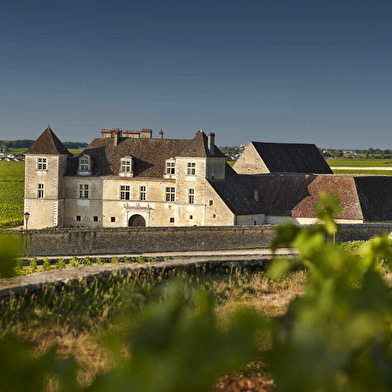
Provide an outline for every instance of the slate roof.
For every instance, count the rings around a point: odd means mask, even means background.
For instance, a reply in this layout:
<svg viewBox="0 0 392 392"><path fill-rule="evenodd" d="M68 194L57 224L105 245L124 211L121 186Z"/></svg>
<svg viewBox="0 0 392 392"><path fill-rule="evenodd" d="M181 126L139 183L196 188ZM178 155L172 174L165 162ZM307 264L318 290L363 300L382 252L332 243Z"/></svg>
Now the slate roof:
<svg viewBox="0 0 392 392"><path fill-rule="evenodd" d="M33 144L24 154L42 154L59 155L64 154L68 155L72 155L58 138L53 132L49 125L45 130Z"/></svg>
<svg viewBox="0 0 392 392"><path fill-rule="evenodd" d="M222 199L235 214L264 214L274 216L291 216L297 218L316 218L315 207L319 199L320 192L325 192L331 196L338 194L343 210L334 217L340 219L374 221L392 221L392 177L386 176L374 176L340 175L284 174L270 173L272 174L246 175L233 174L229 176L228 180L212 180L210 183ZM254 201L254 190L258 190L259 201Z"/></svg>
<svg viewBox="0 0 392 392"><path fill-rule="evenodd" d="M225 157L215 145L215 155L210 155L207 148L207 136L202 132L198 132L193 140L180 139L126 138L120 138L117 146L114 146L114 138L98 138L93 140L81 154L87 154L92 157L93 165L92 170L94 176L119 175L121 158L125 156L132 156L134 163L133 169L134 177L162 177L165 171L165 160L175 156L204 157L208 156L221 157ZM76 175L77 164L71 162L66 175Z"/></svg>
<svg viewBox="0 0 392 392"><path fill-rule="evenodd" d="M315 144L280 143L251 142L271 173L278 172L312 173L315 174L331 174L333 173L329 166L325 161Z"/></svg>

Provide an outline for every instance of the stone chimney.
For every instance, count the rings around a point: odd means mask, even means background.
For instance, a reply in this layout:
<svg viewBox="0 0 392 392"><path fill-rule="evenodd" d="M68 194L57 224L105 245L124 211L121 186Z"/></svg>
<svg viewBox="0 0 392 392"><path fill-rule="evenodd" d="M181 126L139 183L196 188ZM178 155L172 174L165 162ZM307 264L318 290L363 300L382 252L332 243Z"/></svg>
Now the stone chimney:
<svg viewBox="0 0 392 392"><path fill-rule="evenodd" d="M139 139L140 137L140 131L124 131L123 133L123 137L128 138L135 138Z"/></svg>
<svg viewBox="0 0 392 392"><path fill-rule="evenodd" d="M162 131L164 130L160 130L159 133L159 138L162 139L163 139L164 132Z"/></svg>
<svg viewBox="0 0 392 392"><path fill-rule="evenodd" d="M112 129L111 132L111 136L114 140L114 145L117 146L122 135L122 130L120 129Z"/></svg>
<svg viewBox="0 0 392 392"><path fill-rule="evenodd" d="M150 129L142 129L140 132L141 139L142 138L152 138L152 130Z"/></svg>
<svg viewBox="0 0 392 392"><path fill-rule="evenodd" d="M210 154L213 155L214 155L215 149L215 133L212 133L212 132L208 134L208 149Z"/></svg>

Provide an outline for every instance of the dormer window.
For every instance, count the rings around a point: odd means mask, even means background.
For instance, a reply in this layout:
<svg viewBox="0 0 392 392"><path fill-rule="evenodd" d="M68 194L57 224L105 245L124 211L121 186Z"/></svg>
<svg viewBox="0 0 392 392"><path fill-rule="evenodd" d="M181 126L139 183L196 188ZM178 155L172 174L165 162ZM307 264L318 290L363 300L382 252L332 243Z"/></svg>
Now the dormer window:
<svg viewBox="0 0 392 392"><path fill-rule="evenodd" d="M45 157L39 157L37 160L37 170L47 170L47 158Z"/></svg>
<svg viewBox="0 0 392 392"><path fill-rule="evenodd" d="M131 156L126 156L121 158L120 167L120 171L119 175L121 176L128 177L133 177L133 160Z"/></svg>
<svg viewBox="0 0 392 392"><path fill-rule="evenodd" d="M92 173L92 164L91 157L88 155L84 154L79 157L79 162L77 174L81 176L90 176Z"/></svg>

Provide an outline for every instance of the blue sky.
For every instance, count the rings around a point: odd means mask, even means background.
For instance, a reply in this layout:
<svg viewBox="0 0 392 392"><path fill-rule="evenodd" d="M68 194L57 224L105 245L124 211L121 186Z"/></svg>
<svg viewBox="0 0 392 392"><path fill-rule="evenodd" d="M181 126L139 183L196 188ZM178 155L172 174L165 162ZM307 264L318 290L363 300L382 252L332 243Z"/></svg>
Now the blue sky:
<svg viewBox="0 0 392 392"><path fill-rule="evenodd" d="M322 147L361 148L392 148L392 5L390 1L336 0L182 1L127 1L117 0L21 1L0 1L0 139L37 138L49 123L61 140L90 141L99 135L100 129L117 127L127 130L150 128L156 133L163 128L166 138L192 138L198 129L215 132L218 145L234 145L251 141L310 142Z"/></svg>

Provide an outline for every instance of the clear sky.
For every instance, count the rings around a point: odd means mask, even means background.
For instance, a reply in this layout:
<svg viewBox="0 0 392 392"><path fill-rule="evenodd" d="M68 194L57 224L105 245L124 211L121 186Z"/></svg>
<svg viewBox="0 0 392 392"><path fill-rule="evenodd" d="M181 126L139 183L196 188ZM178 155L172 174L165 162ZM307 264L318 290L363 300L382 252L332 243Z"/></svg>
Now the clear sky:
<svg viewBox="0 0 392 392"><path fill-rule="evenodd" d="M99 136L101 128L120 128L126 130L153 129L155 136L161 128L167 138L192 138L198 129L216 133L216 144L221 145L245 144L250 141L307 142L316 143L319 147L352 148L392 148L392 2L388 0L193 0L152 0L136 1L110 0L7 1L0 1L0 139L36 139L49 123L62 141L89 141Z"/></svg>

